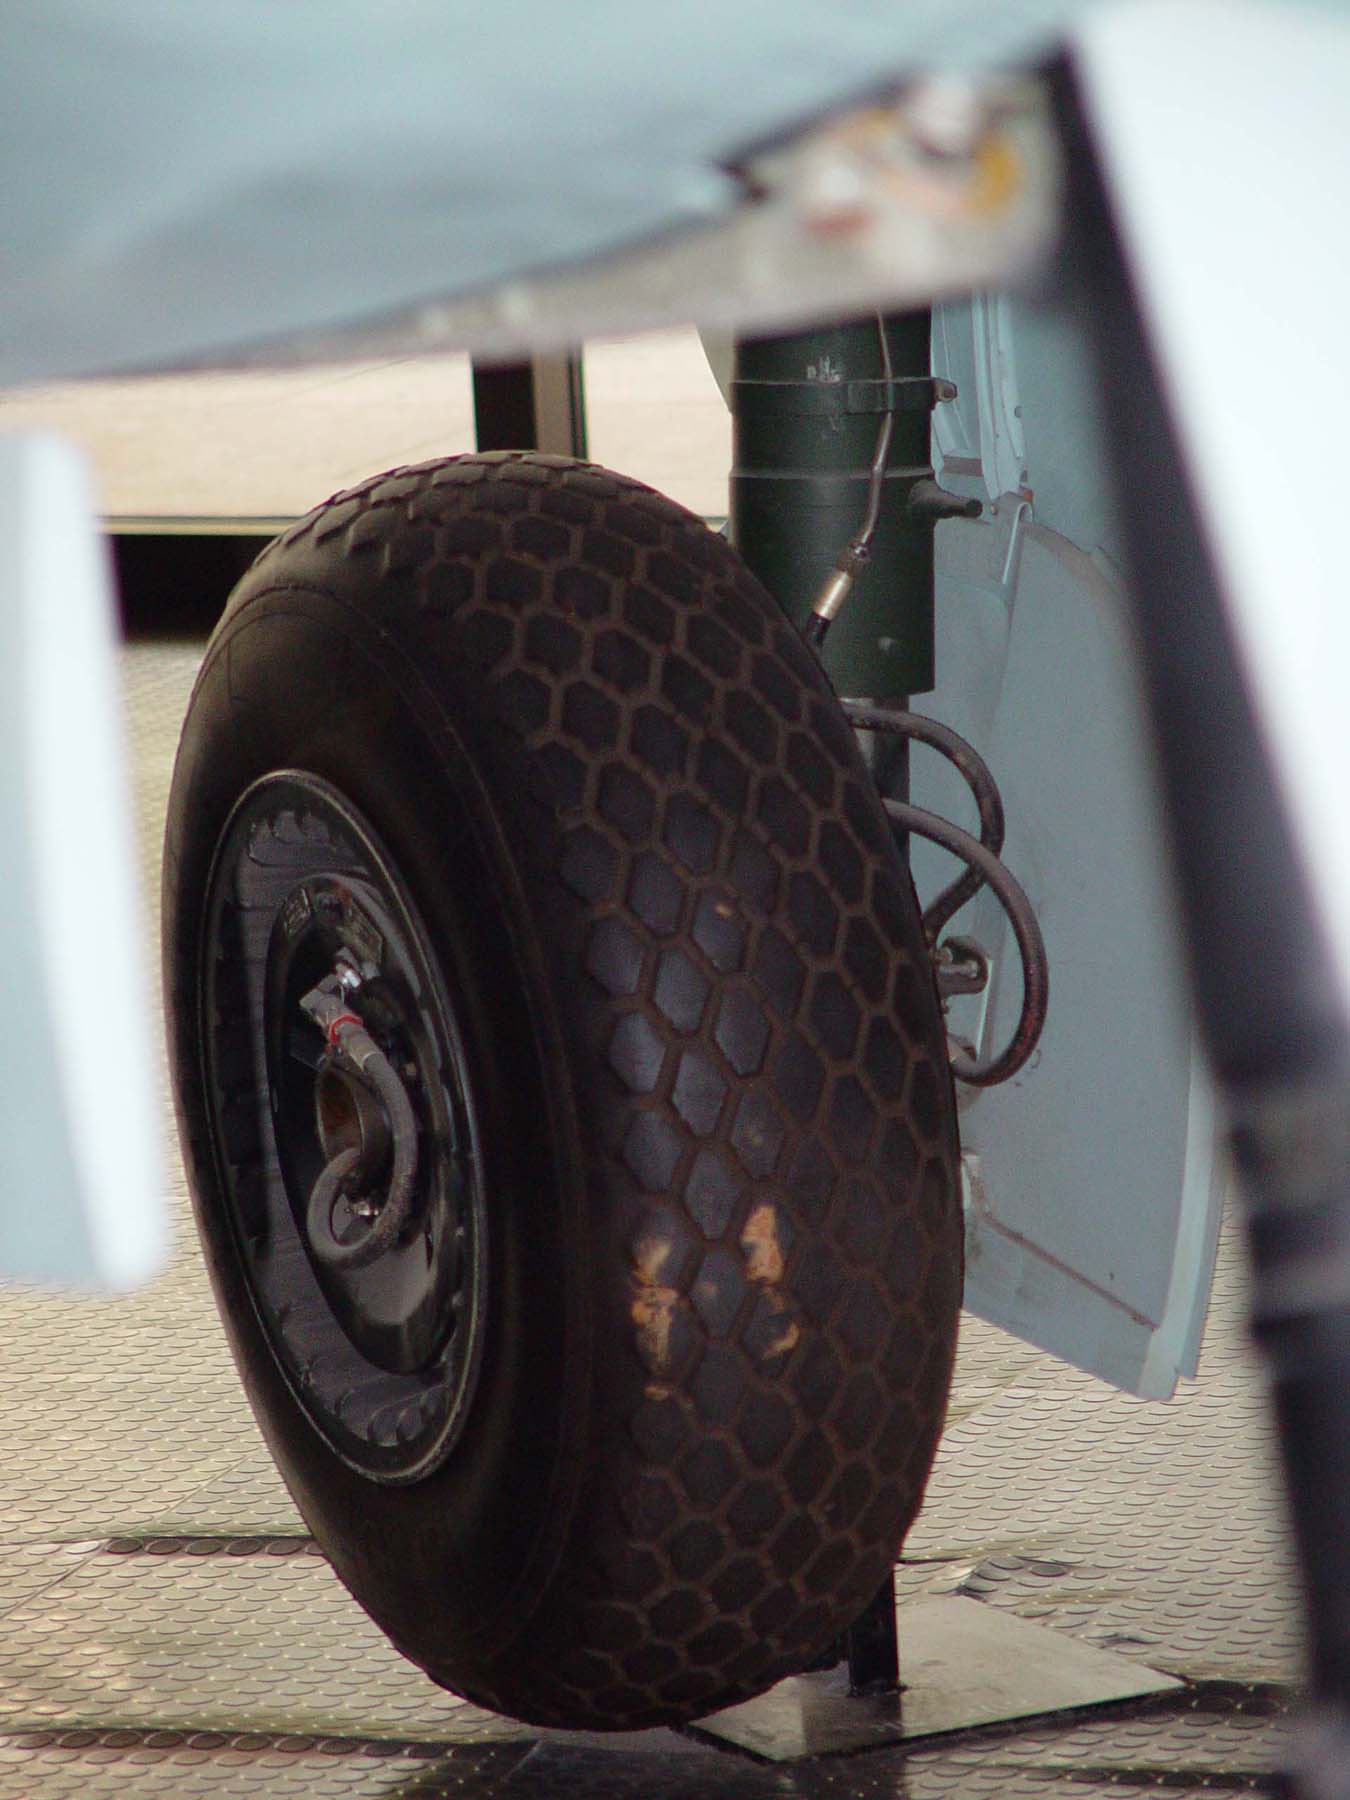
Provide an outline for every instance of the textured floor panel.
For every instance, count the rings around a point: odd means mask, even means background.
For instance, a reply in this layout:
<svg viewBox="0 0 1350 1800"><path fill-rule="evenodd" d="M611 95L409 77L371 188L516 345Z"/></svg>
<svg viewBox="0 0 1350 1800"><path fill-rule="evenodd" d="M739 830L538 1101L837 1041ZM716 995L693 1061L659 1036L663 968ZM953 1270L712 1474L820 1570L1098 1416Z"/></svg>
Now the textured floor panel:
<svg viewBox="0 0 1350 1800"><path fill-rule="evenodd" d="M89 1555L94 1554L100 1546L95 1542L17 1542L6 1538L0 1545L0 1618L26 1605L67 1579Z"/></svg>
<svg viewBox="0 0 1350 1800"><path fill-rule="evenodd" d="M1173 1707L1148 1711L1113 1709L1086 1719L1058 1720L1012 1734L986 1732L941 1750L828 1759L783 1768L717 1753L658 1732L608 1745L552 1734L532 1744L456 1744L284 1734L113 1728L0 1734L0 1796L41 1795L43 1800L178 1796L257 1796L259 1800L487 1800L553 1800L554 1795L599 1800L952 1800L1017 1800L1018 1796L1110 1794L1115 1797L1269 1792L1284 1711L1280 1698L1258 1690L1230 1688L1199 1692Z"/></svg>
<svg viewBox="0 0 1350 1800"><path fill-rule="evenodd" d="M112 1731L31 1732L0 1738L0 1793L7 1800L40 1796L42 1800L101 1800L115 1796L141 1800L223 1800L227 1796L252 1796L259 1800L434 1800L482 1800L503 1791L502 1782L529 1751L526 1745L495 1746L478 1750L374 1740L315 1739L299 1735L160 1730L151 1732Z"/></svg>
<svg viewBox="0 0 1350 1800"><path fill-rule="evenodd" d="M897 1585L902 1595L956 1591L1207 1683L1184 1701L976 1734L935 1749L772 1768L659 1734L609 1745L530 1733L453 1701L395 1655L314 1555L245 1405L197 1255L175 1166L176 1259L164 1279L132 1299L92 1302L0 1289L0 1365L5 1372L7 1450L0 1476L0 1800L255 1795L269 1800L500 1795L673 1796L979 1796L1247 1792L1265 1785L1283 1702L1263 1684L1286 1683L1298 1673L1297 1617L1257 1378L1243 1335L1241 1257L1226 1238L1200 1376L1166 1406L1133 1401L976 1321L966 1319L948 1435ZM127 678L151 935L162 815L172 751L199 651L151 644L128 653Z"/></svg>
<svg viewBox="0 0 1350 1800"><path fill-rule="evenodd" d="M921 1518L908 1541L899 1592L964 1593L1186 1676L1262 1681L1296 1680L1302 1663L1297 1593L1268 1433L1263 1385L1245 1338L1243 1265L1239 1237L1231 1227L1224 1235L1200 1374L1164 1406L1119 1394L1092 1378L1029 1351L1007 1386L986 1393L978 1408L962 1413L967 1368L981 1369L989 1327L965 1331L955 1407Z"/></svg>
<svg viewBox="0 0 1350 1800"><path fill-rule="evenodd" d="M1112 1796L1268 1791L1286 1714L1285 1700L1269 1691L1219 1685L1169 1704L1106 1709L1094 1715L1068 1717L1008 1732L974 1733L958 1747L911 1754L904 1762L882 1757L816 1765L809 1794L875 1800L896 1795L918 1800L950 1795L971 1800L1009 1796L1109 1792Z"/></svg>
<svg viewBox="0 0 1350 1800"><path fill-rule="evenodd" d="M99 1723L146 1728L187 1719L199 1728L328 1736L443 1740L519 1737L524 1733L434 1687L390 1648L380 1632L359 1612L307 1540L262 1539L251 1544L246 1540L129 1540L84 1561L62 1583L9 1611L0 1728L19 1723L76 1726Z"/></svg>

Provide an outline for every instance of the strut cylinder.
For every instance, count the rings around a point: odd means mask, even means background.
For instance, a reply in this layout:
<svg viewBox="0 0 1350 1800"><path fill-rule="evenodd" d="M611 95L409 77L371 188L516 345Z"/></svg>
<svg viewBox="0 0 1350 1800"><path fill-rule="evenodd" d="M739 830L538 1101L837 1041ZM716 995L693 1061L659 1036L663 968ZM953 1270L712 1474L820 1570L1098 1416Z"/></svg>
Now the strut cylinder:
<svg viewBox="0 0 1350 1800"><path fill-rule="evenodd" d="M823 659L841 696L897 703L934 686L933 530L938 518L979 508L940 491L932 476L929 417L934 404L955 391L930 375L930 313L923 311L833 325L785 336L753 338L738 343L731 393L733 456L730 490L730 535L744 559L799 626L830 632Z"/></svg>

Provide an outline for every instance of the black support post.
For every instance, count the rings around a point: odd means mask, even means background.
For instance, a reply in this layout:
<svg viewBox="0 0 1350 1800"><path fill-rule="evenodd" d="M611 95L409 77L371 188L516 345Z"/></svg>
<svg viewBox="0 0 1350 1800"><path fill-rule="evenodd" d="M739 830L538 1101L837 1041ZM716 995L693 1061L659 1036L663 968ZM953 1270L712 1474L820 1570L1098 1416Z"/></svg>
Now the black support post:
<svg viewBox="0 0 1350 1800"><path fill-rule="evenodd" d="M481 451L530 449L585 459L587 452L583 373L580 354L560 356L537 356L522 362L507 364L473 364L472 375L477 448Z"/></svg>
<svg viewBox="0 0 1350 1800"><path fill-rule="evenodd" d="M856 1696L894 1692L900 1687L897 1614L893 1575L888 1573L883 1585L845 1635L850 1693Z"/></svg>

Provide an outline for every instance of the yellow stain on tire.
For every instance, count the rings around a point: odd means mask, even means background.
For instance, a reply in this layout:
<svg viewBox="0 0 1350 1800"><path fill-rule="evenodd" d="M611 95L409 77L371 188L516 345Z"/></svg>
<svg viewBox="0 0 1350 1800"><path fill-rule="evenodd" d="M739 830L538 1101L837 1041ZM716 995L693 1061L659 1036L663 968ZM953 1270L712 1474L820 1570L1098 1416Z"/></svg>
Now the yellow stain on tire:
<svg viewBox="0 0 1350 1800"><path fill-rule="evenodd" d="M785 1258L780 1239L777 1212L773 1205L767 1202L754 1207L747 1220L739 1242L745 1258L748 1279L766 1288L769 1306L773 1312L783 1314L782 1329L761 1351L761 1360L766 1361L791 1351L800 1339L800 1327L789 1315L791 1300L778 1289L785 1273Z"/></svg>
<svg viewBox="0 0 1350 1800"><path fill-rule="evenodd" d="M762 1203L750 1213L741 1236L741 1247L745 1257L747 1277L752 1281L774 1286L781 1282L784 1272L785 1260L779 1239L777 1213L772 1203Z"/></svg>
<svg viewBox="0 0 1350 1800"><path fill-rule="evenodd" d="M632 1275L635 1289L630 1308L639 1352L653 1374L659 1377L669 1372L672 1325L682 1295L671 1279L678 1278L680 1255L667 1236L656 1229L644 1230L635 1245Z"/></svg>
<svg viewBox="0 0 1350 1800"><path fill-rule="evenodd" d="M670 1338L674 1316L680 1300L677 1289L650 1283L639 1268L635 1273L638 1286L631 1305L631 1314L636 1330L638 1348L649 1368L658 1374L668 1370L670 1361Z"/></svg>

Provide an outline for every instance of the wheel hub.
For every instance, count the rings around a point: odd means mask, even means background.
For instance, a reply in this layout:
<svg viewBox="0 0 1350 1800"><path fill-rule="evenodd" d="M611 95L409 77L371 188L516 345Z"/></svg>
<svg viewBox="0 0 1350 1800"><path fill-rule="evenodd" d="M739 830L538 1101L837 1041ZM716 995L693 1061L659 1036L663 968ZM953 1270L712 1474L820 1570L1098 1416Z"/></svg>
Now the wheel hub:
<svg viewBox="0 0 1350 1800"><path fill-rule="evenodd" d="M330 1272L366 1268L393 1249L405 1235L413 1205L418 1164L419 1124L400 1072L345 998L345 991L362 984L359 974L344 982L349 957L342 952L335 972L299 1000L300 1008L324 1034L329 1053L320 1065L313 1095L319 1140L329 1158L311 1190L304 1223L310 1253ZM416 1071L415 1062L403 1061L410 1074ZM325 1132L326 1116L337 1129Z"/></svg>
<svg viewBox="0 0 1350 1800"><path fill-rule="evenodd" d="M377 1478L407 1481L444 1457L462 1425L476 1376L482 1325L485 1237L476 1111L461 1027L411 895L373 830L344 797L316 777L287 772L267 777L244 794L221 837L210 881L203 1007L213 1113L237 1242L257 1313L275 1355L301 1404L338 1452Z"/></svg>
<svg viewBox="0 0 1350 1800"><path fill-rule="evenodd" d="M315 1127L324 1154L330 1163L347 1151L355 1150L357 1161L351 1183L351 1209L359 1214L372 1214L379 1206L368 1197L368 1188L378 1188L387 1171L393 1141L389 1121L374 1089L334 1062L329 1062L320 1068L315 1084Z"/></svg>

